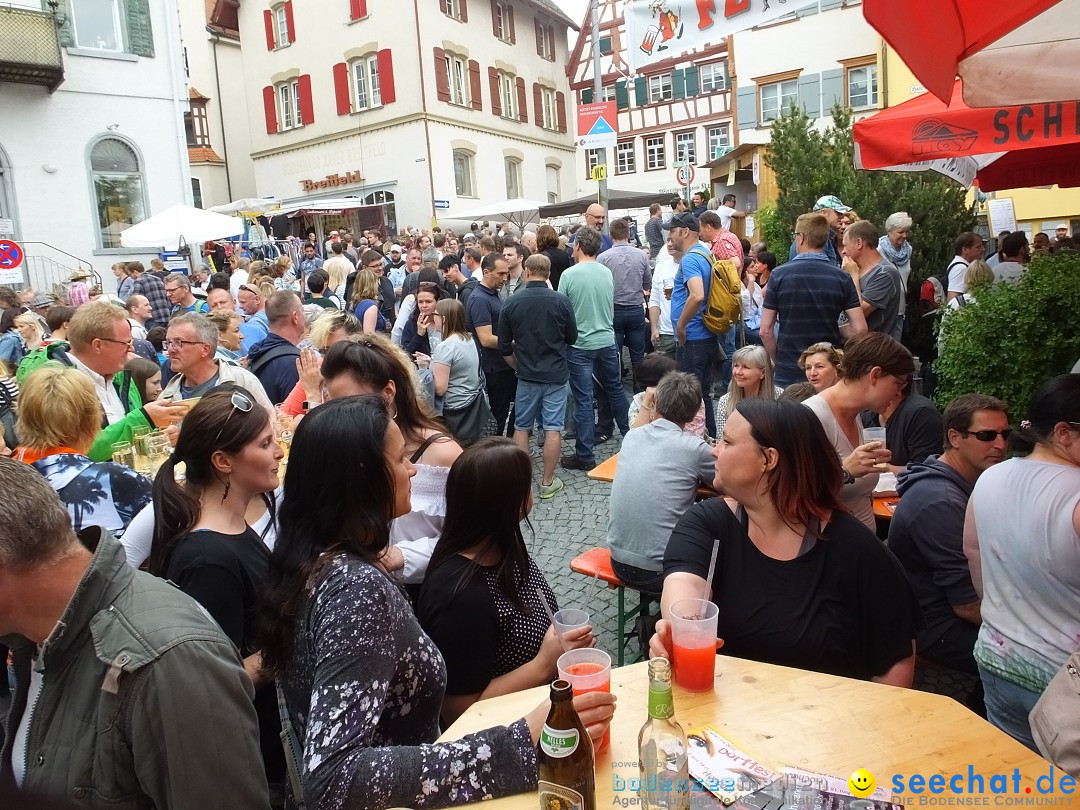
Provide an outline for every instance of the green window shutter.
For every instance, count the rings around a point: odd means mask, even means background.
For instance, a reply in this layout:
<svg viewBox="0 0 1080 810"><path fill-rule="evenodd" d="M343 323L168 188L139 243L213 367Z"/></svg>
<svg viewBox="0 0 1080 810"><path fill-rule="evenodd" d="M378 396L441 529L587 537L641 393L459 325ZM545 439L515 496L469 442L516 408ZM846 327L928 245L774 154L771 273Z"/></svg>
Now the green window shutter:
<svg viewBox="0 0 1080 810"><path fill-rule="evenodd" d="M71 25L72 11L70 0L63 0L58 11L59 16L62 18L63 22L59 27L58 32L60 45L63 47L74 47L75 45L72 24Z"/></svg>
<svg viewBox="0 0 1080 810"><path fill-rule="evenodd" d="M610 36L600 37L599 44L599 49L602 55L610 55L612 52L612 39Z"/></svg>
<svg viewBox="0 0 1080 810"><path fill-rule="evenodd" d="M798 82L798 99L807 115L812 119L822 114L821 107L820 74L815 73L800 76ZM781 110L782 115L786 110Z"/></svg>
<svg viewBox="0 0 1080 810"><path fill-rule="evenodd" d="M130 53L145 57L154 57L155 53L150 13L149 0L125 0L128 49Z"/></svg>
<svg viewBox="0 0 1080 810"><path fill-rule="evenodd" d="M685 88L685 94L688 98L698 95L700 91L699 80L699 72L696 66L686 68L684 72Z"/></svg>
<svg viewBox="0 0 1080 810"><path fill-rule="evenodd" d="M671 80L672 84L673 99L677 100L685 98L686 95L685 90L684 69L677 69L672 72Z"/></svg>
<svg viewBox="0 0 1080 810"><path fill-rule="evenodd" d="M648 103L647 88L646 79L643 77L638 77L634 80L635 92L635 105L639 107L644 106Z"/></svg>
<svg viewBox="0 0 1080 810"><path fill-rule="evenodd" d="M629 108L628 88L626 82L621 81L617 81L615 85L615 90L617 109L621 110Z"/></svg>
<svg viewBox="0 0 1080 810"><path fill-rule="evenodd" d="M757 101L755 84L744 87L738 88L736 96L739 130L757 127Z"/></svg>
<svg viewBox="0 0 1080 810"><path fill-rule="evenodd" d="M588 104L593 101L594 93L594 89L590 87L582 89L581 94L581 98L582 104Z"/></svg>

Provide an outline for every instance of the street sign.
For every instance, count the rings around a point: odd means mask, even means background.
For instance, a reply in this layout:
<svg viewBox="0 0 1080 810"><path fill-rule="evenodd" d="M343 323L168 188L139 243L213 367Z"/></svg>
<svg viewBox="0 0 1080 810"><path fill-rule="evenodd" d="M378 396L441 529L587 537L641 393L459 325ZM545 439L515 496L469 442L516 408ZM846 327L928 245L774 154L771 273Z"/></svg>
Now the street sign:
<svg viewBox="0 0 1080 810"><path fill-rule="evenodd" d="M614 148L617 144L617 135L618 115L615 101L579 105L577 109L577 123L578 143L579 147L592 149L601 148Z"/></svg>
<svg viewBox="0 0 1080 810"><path fill-rule="evenodd" d="M13 236L15 232L14 229L14 223L13 219L7 218L0 218L0 236Z"/></svg>
<svg viewBox="0 0 1080 810"><path fill-rule="evenodd" d="M0 284L20 284L25 282L24 272L20 269L25 259L25 254L21 245L11 240L3 239L0 243Z"/></svg>
<svg viewBox="0 0 1080 810"><path fill-rule="evenodd" d="M689 186L693 183L695 175L695 168L692 164L686 163L676 170L676 180L679 186L685 187Z"/></svg>
<svg viewBox="0 0 1080 810"><path fill-rule="evenodd" d="M434 209L450 209L450 202L447 200L434 200Z"/></svg>
<svg viewBox="0 0 1080 810"><path fill-rule="evenodd" d="M599 182L605 180L607 177L607 164L600 164L593 167L591 173L592 180Z"/></svg>

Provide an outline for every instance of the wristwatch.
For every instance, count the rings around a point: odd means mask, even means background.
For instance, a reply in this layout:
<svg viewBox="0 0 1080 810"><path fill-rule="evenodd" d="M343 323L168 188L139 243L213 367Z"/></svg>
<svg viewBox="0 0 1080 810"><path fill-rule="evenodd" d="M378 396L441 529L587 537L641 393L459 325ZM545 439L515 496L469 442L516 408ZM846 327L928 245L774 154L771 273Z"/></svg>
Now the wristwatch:
<svg viewBox="0 0 1080 810"><path fill-rule="evenodd" d="M843 485L855 484L856 479L847 469L842 467L843 479Z"/></svg>

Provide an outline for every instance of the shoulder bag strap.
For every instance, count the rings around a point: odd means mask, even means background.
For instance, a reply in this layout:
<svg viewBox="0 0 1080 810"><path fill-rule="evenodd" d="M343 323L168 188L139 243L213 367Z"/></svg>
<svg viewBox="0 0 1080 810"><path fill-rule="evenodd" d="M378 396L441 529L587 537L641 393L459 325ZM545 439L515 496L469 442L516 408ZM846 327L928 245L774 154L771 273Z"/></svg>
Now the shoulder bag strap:
<svg viewBox="0 0 1080 810"><path fill-rule="evenodd" d="M280 677L274 679L275 685L281 729L280 734L286 761L289 793L295 808L305 809L304 796L301 777L301 758L302 750L290 717L283 688Z"/></svg>
<svg viewBox="0 0 1080 810"><path fill-rule="evenodd" d="M437 432L427 438L418 448L410 458L411 463L416 464L430 446L435 442L443 438L451 438L449 434L441 432Z"/></svg>

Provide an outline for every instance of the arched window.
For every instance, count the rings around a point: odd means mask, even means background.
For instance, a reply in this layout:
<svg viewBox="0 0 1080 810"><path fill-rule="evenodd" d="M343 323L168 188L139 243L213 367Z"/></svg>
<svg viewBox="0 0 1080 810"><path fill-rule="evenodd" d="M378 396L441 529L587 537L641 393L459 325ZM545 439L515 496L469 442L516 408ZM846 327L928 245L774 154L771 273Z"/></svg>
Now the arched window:
<svg viewBox="0 0 1080 810"><path fill-rule="evenodd" d="M119 138L105 137L94 144L90 153L90 168L96 208L100 248L120 248L120 235L123 230L145 219L146 204L143 178L139 158L132 146Z"/></svg>

